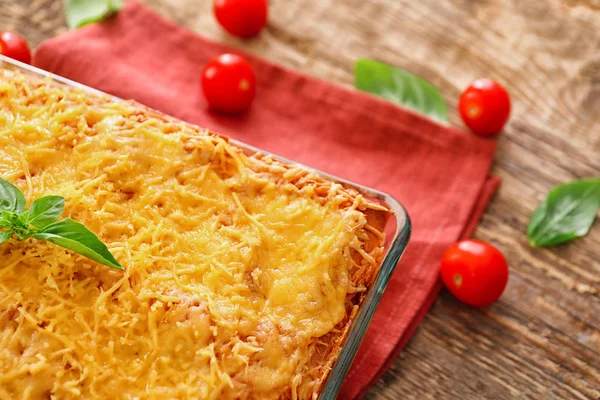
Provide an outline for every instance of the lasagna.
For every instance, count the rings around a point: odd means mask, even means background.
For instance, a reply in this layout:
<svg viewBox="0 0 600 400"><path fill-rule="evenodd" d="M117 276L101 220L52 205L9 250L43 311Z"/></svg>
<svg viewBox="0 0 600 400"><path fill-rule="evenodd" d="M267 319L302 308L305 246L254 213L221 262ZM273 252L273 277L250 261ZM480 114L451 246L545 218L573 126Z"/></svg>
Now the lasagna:
<svg viewBox="0 0 600 400"><path fill-rule="evenodd" d="M124 272L105 267L60 247L39 240L10 240L0 245L0 399L60 399L81 398L166 399L317 399L336 359L367 288L374 279L383 256L384 228L391 211L353 190L322 178L310 170L258 153L253 154L217 134L174 119L140 105L30 77L14 71L0 70L0 176L21 188L29 202L48 194L66 197L64 217L72 217L96 233L125 268Z"/></svg>

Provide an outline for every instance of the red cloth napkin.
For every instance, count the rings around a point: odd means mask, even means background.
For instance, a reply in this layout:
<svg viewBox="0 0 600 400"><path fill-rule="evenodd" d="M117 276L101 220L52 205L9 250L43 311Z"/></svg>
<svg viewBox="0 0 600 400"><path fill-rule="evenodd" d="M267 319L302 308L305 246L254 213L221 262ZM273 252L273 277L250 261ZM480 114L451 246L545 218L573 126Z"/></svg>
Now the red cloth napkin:
<svg viewBox="0 0 600 400"><path fill-rule="evenodd" d="M440 287L438 271L441 254L450 243L470 235L500 181L488 176L496 144L450 127L446 127L372 96L305 76L252 56L246 55L256 69L258 85L257 96L249 112L239 117L227 117L208 112L200 87L200 70L210 58L227 51L241 52L207 40L164 19L144 6L132 1L114 18L101 24L94 24L45 42L36 50L34 65L123 98L131 98L158 110L328 172L390 193L405 205L413 222L413 234L408 250L397 268L341 391L340 398L349 399L360 397L384 372L407 342L433 301Z"/></svg>

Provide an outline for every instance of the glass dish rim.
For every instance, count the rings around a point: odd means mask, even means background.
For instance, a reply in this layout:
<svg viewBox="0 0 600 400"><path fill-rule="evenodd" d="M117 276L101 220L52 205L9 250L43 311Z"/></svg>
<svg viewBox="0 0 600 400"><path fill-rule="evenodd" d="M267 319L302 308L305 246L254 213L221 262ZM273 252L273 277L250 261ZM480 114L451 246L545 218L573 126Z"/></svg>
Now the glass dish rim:
<svg viewBox="0 0 600 400"><path fill-rule="evenodd" d="M230 138L230 142L244 150L270 155L278 160L304 168L317 174L323 178L343 185L380 202L392 211L396 224L396 228L391 240L386 240L385 252L378 272L371 286L368 290L350 327L348 334L326 379L319 395L319 400L335 399L348 372L360 345L393 272L396 267L408 244L412 230L411 221L405 208L392 196L384 192L339 177L305 165L243 142ZM101 91L30 65L0 55L0 67L4 69L16 69L26 74L47 77L64 85L81 89L85 91L104 95L108 95ZM120 98L107 94L117 100L124 101Z"/></svg>

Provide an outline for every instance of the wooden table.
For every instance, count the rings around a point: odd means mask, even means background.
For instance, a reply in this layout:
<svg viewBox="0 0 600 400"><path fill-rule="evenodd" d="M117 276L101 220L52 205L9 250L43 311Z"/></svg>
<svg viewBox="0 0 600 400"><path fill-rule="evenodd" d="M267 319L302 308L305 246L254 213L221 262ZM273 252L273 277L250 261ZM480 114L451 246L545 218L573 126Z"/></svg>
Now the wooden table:
<svg viewBox="0 0 600 400"><path fill-rule="evenodd" d="M406 349L385 376L368 394L367 399L430 398L472 399L539 398L600 399L600 222L586 238L552 249L531 249L525 236L526 225L536 205L554 185L582 177L600 176L600 2L596 0L368 0L272 0L269 26L259 38L243 43L225 34L214 22L210 0L143 0L163 14L200 33L309 74L345 85L353 85L353 62L359 57L377 58L399 65L432 81L446 97L452 124L461 125L455 108L461 89L476 77L491 77L504 83L512 96L514 110L509 124L500 138L493 172L504 180L501 188L486 213L475 236L496 244L507 255L511 270L510 284L501 300L484 311L462 305L446 292L442 293ZM61 0L2 0L0 7L0 28L23 33L32 45L66 31Z"/></svg>

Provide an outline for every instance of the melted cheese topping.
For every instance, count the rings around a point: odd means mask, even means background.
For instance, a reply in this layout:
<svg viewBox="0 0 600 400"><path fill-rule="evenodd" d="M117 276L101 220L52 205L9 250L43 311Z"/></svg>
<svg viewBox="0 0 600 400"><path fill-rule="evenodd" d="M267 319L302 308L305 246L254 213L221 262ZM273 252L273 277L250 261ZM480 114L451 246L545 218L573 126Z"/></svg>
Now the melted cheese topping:
<svg viewBox="0 0 600 400"><path fill-rule="evenodd" d="M363 201L359 196L349 196L337 185L318 186L304 170L282 166L267 158L246 156L222 138L166 118L134 105L41 83L4 71L0 83L0 176L21 187L29 201L51 193L67 198L64 216L82 222L102 239L127 271L112 270L47 242L11 240L0 245L0 399L81 398L171 399L176 398L229 399L311 398L315 395L315 385L327 351L318 348L330 346L338 325L347 319L349 296L363 288L353 286L349 271L357 265L352 252L370 261L363 246L365 215L357 210Z"/></svg>

